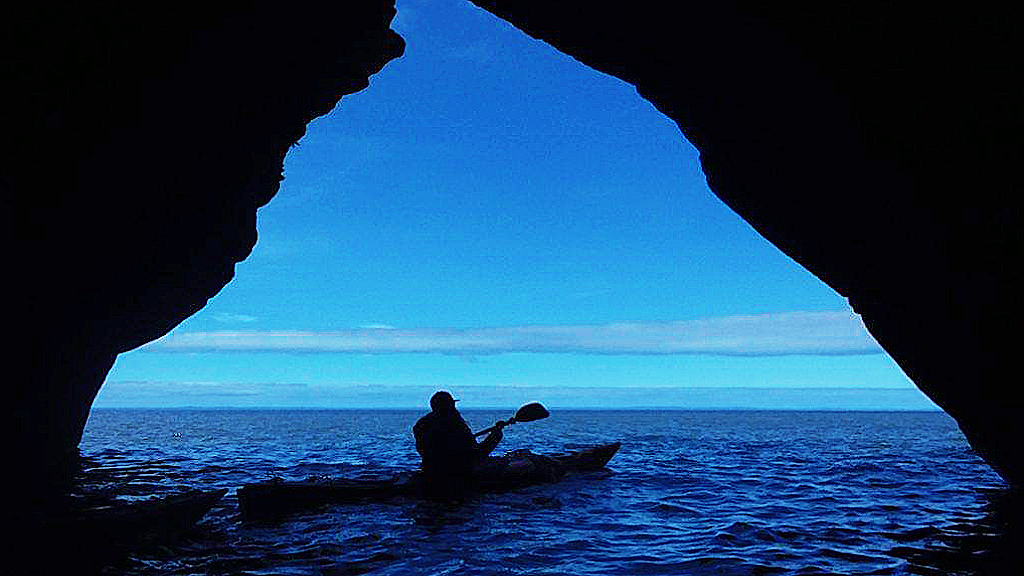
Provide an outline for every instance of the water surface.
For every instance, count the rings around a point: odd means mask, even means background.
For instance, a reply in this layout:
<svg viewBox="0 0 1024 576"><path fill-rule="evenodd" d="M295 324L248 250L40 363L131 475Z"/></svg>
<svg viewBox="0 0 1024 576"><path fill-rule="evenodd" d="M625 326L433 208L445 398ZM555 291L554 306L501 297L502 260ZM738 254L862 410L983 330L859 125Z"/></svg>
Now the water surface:
<svg viewBox="0 0 1024 576"><path fill-rule="evenodd" d="M411 429L420 411L270 410L171 410L95 409L80 447L91 467L81 476L80 491L108 491L124 501L200 487L228 487L228 495L190 534L171 544L142 546L106 567L110 574L464 574L468 575L809 574L987 574L1007 565L1009 533L1004 483L971 450L951 418L939 412L637 411L554 411L549 419L508 428L503 446L551 453L604 442L623 442L607 470L506 494L480 495L455 504L404 500L384 504L331 506L273 522L240 519L235 490L245 483L269 479L394 473L417 465ZM505 412L473 411L463 413L474 430L509 416Z"/></svg>

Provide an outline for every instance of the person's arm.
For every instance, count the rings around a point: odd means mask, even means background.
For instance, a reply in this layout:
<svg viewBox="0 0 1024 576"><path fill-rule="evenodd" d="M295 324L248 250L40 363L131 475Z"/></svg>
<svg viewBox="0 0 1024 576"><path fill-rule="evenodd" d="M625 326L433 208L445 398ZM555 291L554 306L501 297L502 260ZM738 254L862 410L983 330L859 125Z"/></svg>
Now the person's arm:
<svg viewBox="0 0 1024 576"><path fill-rule="evenodd" d="M489 455L503 438L503 433L502 429L506 425L505 422L498 422L496 427L478 446L479 458L483 458Z"/></svg>

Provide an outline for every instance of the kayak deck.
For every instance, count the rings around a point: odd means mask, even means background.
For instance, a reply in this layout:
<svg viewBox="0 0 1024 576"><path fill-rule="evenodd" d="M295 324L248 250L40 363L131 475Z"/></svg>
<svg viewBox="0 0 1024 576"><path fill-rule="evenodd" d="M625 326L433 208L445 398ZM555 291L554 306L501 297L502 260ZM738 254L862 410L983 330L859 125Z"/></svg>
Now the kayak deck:
<svg viewBox="0 0 1024 576"><path fill-rule="evenodd" d="M436 488L432 490L418 472L406 472L389 479L330 479L295 481L272 480L268 482L248 484L238 489L239 508L244 516L274 515L329 504L382 501L398 497L429 497L438 495ZM556 481L571 473L596 471L602 469L618 450L621 443L615 442L566 454L547 456L518 451L502 457L491 459L480 468L469 484L460 486L459 493L500 491ZM450 489L444 495L452 496Z"/></svg>

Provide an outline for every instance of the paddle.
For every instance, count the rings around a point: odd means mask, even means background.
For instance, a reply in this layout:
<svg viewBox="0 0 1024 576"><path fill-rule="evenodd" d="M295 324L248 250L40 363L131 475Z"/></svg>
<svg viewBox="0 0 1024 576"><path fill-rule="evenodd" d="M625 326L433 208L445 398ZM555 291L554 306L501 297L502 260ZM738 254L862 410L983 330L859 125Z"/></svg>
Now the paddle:
<svg viewBox="0 0 1024 576"><path fill-rule="evenodd" d="M534 402L521 407L511 419L475 433L474 436L480 436L489 433L503 425L510 425L519 422L530 422L542 419L549 416L549 412L539 403Z"/></svg>

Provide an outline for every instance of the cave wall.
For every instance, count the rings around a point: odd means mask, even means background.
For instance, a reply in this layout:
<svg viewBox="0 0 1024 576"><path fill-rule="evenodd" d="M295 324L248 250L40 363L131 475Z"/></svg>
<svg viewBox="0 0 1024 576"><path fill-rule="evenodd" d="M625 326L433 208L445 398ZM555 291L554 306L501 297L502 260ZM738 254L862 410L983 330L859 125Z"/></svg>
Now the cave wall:
<svg viewBox="0 0 1024 576"><path fill-rule="evenodd" d="M593 68L620 77L672 119L697 148L711 189L764 236L850 300L877 339L924 392L956 418L972 445L1015 487L1020 477L1014 431L1023 406L1001 386L1001 370L1011 368L1010 341L999 337L1010 322L1016 276L1017 215L1008 202L1018 188L1020 92L1014 81L1020 17L1000 7L897 7L884 3L790 7L727 2L698 6L667 2L638 4L475 0L478 5ZM276 193L285 153L313 118L329 111L342 95L365 88L368 76L402 53L403 41L387 27L394 12L391 0L361 2L265 4L178 3L154 18L151 7L123 2L87 6L19 5L8 8L2 25L9 45L5 101L9 148L2 183L13 202L15 317L31 376L10 382L14 420L8 454L39 462L61 462L77 445L91 402L117 354L157 338L206 304L228 281L255 244L255 211Z"/></svg>
<svg viewBox="0 0 1024 576"><path fill-rule="evenodd" d="M256 211L278 191L286 150L304 134L307 122L330 111L342 96L366 88L369 76L403 53L404 41L388 27L394 14L393 1L328 3L175 3L156 15L151 5L123 1L97 4L24 4L5 8L3 31L10 42L5 116L9 142L15 143L5 160L4 183L14 201L16 328L24 338L28 378L9 382L14 416L7 454L38 464L26 469L26 483L58 474L76 449L93 400L117 355L161 336L202 307L233 277L235 264L248 256L256 241Z"/></svg>

